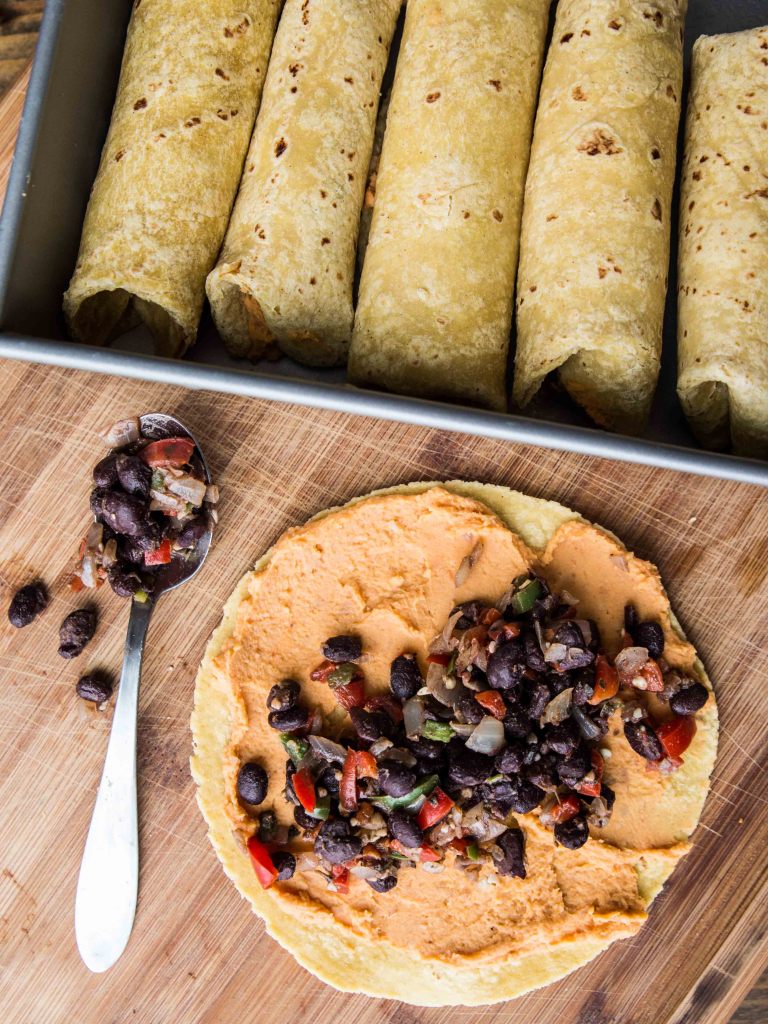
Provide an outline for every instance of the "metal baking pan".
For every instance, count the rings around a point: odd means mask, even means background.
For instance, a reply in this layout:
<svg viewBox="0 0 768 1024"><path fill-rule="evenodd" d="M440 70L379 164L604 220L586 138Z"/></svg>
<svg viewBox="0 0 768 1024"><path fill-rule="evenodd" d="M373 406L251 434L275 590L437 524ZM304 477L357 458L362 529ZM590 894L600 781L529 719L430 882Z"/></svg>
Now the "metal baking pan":
<svg viewBox="0 0 768 1024"><path fill-rule="evenodd" d="M228 357L207 314L203 319L198 342L184 361L149 356L148 339L140 330L125 336L111 348L92 348L67 341L61 315L61 299L75 262L85 208L109 122L131 6L131 0L48 0L0 225L0 356L11 358L258 397L446 429L768 486L768 463L702 451L690 433L675 394L675 280L673 255L665 325L665 344L661 378L648 430L642 439L614 435L593 426L563 397L553 393L536 411L536 418L485 412L459 406L356 389L344 383L344 370L309 370L286 359L257 365ZM686 54L698 35L755 27L768 22L768 0L690 0L686 32Z"/></svg>

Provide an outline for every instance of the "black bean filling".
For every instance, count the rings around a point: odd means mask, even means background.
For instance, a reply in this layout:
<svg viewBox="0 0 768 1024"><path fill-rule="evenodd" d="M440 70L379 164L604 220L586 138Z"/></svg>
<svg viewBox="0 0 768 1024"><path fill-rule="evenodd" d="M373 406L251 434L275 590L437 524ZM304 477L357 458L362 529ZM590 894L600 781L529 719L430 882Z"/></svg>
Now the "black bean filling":
<svg viewBox="0 0 768 1024"><path fill-rule="evenodd" d="M91 672L81 677L76 684L76 693L83 699L100 705L111 697L113 689L112 680L101 673Z"/></svg>
<svg viewBox="0 0 768 1024"><path fill-rule="evenodd" d="M21 587L13 596L8 611L8 617L11 624L17 628L22 628L28 625L47 607L49 600L47 590L42 582L37 581Z"/></svg>
<svg viewBox="0 0 768 1024"><path fill-rule="evenodd" d="M348 722L333 740L322 736L322 718L301 703L300 683L287 679L272 687L266 700L269 724L280 733L287 755L284 796L293 806L294 821L314 850L309 867L325 873L330 885L346 890L346 869L359 874L375 892L386 893L397 884L397 872L423 861L425 870L443 870L448 849L456 851L452 863L469 872L491 865L499 875L526 878L525 831L516 818L538 810L542 824L552 827L556 844L577 850L609 820L616 794L602 778L605 765L599 748L610 716L621 708L626 739L635 752L666 772L679 766L679 759L668 757L647 703L643 678L637 688L630 677L601 648L596 623L578 619L572 600L551 593L543 579L533 576L517 579L498 609L474 600L460 607L451 637L436 637L425 675L414 655L405 651L391 663L389 697L366 698L364 687L364 652L358 636L333 636L322 645L323 664L311 672L313 679L326 678L331 689L345 694ZM653 660L665 690L657 694L679 716L695 714L709 699L706 687L669 669L663 660L664 634L659 623L639 620L633 608L625 612L625 645L642 664ZM260 766L250 763L241 766L237 792L245 804L259 804L266 796L268 779ZM273 860L280 880L306 868L284 860L286 843L273 840ZM259 837L280 833L266 813L260 817ZM355 679L361 687L352 700L350 683ZM307 776L312 786L312 803L306 795ZM334 681L332 671L342 672L344 682Z"/></svg>
<svg viewBox="0 0 768 1024"><path fill-rule="evenodd" d="M95 633L97 625L97 617L96 610L92 608L83 608L70 613L62 622L59 633L59 655L66 659L71 659L80 655Z"/></svg>

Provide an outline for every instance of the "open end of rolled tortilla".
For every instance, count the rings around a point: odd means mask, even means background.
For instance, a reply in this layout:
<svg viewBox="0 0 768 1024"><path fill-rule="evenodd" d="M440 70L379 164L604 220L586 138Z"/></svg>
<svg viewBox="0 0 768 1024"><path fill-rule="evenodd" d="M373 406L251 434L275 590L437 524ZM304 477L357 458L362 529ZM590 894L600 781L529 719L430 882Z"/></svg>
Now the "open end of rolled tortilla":
<svg viewBox="0 0 768 1024"><path fill-rule="evenodd" d="M655 388L656 374L648 366L645 373L638 372L644 361L634 358L625 345L611 357L611 346L605 346L597 350L579 350L568 358L559 368L560 380L573 399L581 405L596 423L621 433L638 434L643 430L648 417Z"/></svg>
<svg viewBox="0 0 768 1024"><path fill-rule="evenodd" d="M152 300L139 297L122 288L97 291L81 301L73 311L67 310L67 318L72 337L86 344L106 345L143 321L151 333L157 355L167 357L181 356L194 339L194 335L188 337L181 324L162 306Z"/></svg>

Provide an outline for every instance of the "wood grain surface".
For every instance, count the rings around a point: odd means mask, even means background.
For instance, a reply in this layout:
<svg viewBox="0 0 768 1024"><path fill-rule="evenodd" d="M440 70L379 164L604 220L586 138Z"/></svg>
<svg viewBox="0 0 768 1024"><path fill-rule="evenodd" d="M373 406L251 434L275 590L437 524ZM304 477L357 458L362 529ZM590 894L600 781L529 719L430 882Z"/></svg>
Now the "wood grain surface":
<svg viewBox="0 0 768 1024"><path fill-rule="evenodd" d="M44 0L0 0L0 95L6 92L28 64L33 54L44 8Z"/></svg>
<svg viewBox="0 0 768 1024"><path fill-rule="evenodd" d="M6 606L15 588L37 576L46 580L54 599L38 622L19 632L0 619L0 994L3 1024L218 1024L312 1020L322 1024L463 1024L468 1021L508 1024L757 1024L768 1019L768 1001L764 987L732 1017L768 959L768 835L765 743L768 673L768 491L748 486L330 413L0 361L0 599ZM417 1010L402 1004L335 993L310 976L273 942L222 873L206 837L189 772L189 720L196 667L224 600L241 574L283 530L329 505L394 482L455 476L504 483L563 502L614 530L643 556L659 564L682 622L706 661L720 700L721 742L711 793L690 854L655 904L642 932L556 985L519 1000L486 1009ZM56 653L58 623L82 603L65 586L86 524L90 469L103 452L95 433L117 416L153 409L177 413L198 436L222 487L221 524L208 562L197 579L160 602L150 634L140 699L139 756L142 862L140 901L133 935L123 959L105 976L91 976L78 959L73 932L73 906L78 867L106 746L111 710L93 712L74 695L74 682L86 669L102 667L118 676L128 608L106 589L95 596L101 622L95 639L77 662L63 662ZM0 105L0 188L3 184L24 85L19 82Z"/></svg>

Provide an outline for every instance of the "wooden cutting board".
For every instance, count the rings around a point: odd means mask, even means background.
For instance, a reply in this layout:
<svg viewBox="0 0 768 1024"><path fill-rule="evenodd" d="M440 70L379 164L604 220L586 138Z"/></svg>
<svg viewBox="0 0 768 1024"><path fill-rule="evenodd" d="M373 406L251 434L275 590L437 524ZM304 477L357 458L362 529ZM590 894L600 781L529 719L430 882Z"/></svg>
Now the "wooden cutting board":
<svg viewBox="0 0 768 1024"><path fill-rule="evenodd" d="M0 365L0 596L5 607L16 588L36 576L46 580L54 599L43 617L21 632L0 620L0 995L4 1024L245 1024L311 1020L320 1024L530 1024L714 1024L727 1021L766 962L768 953L768 788L765 784L765 727L768 702L768 490L362 418L4 361ZM491 1008L428 1010L334 992L310 976L273 942L223 874L206 837L189 772L189 720L196 667L225 600L240 576L285 528L359 493L403 481L456 477L502 483L563 502L613 530L641 555L659 564L680 617L707 664L719 698L723 730L712 790L689 854L653 907L649 921L637 938L617 944L591 965L541 992ZM144 667L139 724L139 765L142 860L140 899L134 932L123 959L106 975L90 975L78 958L73 931L73 906L78 867L106 746L111 710L92 712L74 695L75 680L96 666L118 675L128 606L104 588L94 598L101 619L96 637L79 660L65 663L56 654L58 623L82 602L66 586L86 524L90 469L103 452L95 433L117 417L155 409L175 413L201 441L222 491L220 527L207 564L195 581L160 602L151 629ZM0 157L18 112L20 90L0 110Z"/></svg>

